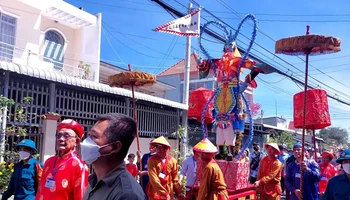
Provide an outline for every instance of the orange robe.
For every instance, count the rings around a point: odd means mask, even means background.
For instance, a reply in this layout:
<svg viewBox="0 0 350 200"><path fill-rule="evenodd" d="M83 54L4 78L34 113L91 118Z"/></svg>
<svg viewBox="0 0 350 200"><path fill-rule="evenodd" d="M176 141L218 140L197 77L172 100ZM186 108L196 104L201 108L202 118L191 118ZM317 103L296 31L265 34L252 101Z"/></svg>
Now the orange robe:
<svg viewBox="0 0 350 200"><path fill-rule="evenodd" d="M150 200L162 199L166 199L166 196L169 194L172 199L174 198L174 191L177 195L182 193L181 187L178 181L178 168L177 161L173 157L169 155L164 159L159 158L156 154L148 160L148 169L149 181L148 185L146 189L148 196Z"/></svg>
<svg viewBox="0 0 350 200"><path fill-rule="evenodd" d="M39 185L35 200L77 200L82 199L83 195L88 184L88 179L89 171L87 166L77 156L75 152L73 152L62 157L56 156L50 157L45 163L43 168L43 172L41 181ZM54 180L54 186L50 188L46 186L48 179ZM57 172L54 174L55 168Z"/></svg>
<svg viewBox="0 0 350 200"><path fill-rule="evenodd" d="M197 199L200 200L228 200L228 194L226 188L227 188L222 171L214 159L213 161L213 159L207 163L202 162L201 177Z"/></svg>
<svg viewBox="0 0 350 200"><path fill-rule="evenodd" d="M279 200L282 192L280 183L281 179L282 163L276 158L272 159L272 160L267 156L266 156L260 161L260 165L257 178L260 182L260 186L258 187L258 191L260 194L260 199L263 200Z"/></svg>

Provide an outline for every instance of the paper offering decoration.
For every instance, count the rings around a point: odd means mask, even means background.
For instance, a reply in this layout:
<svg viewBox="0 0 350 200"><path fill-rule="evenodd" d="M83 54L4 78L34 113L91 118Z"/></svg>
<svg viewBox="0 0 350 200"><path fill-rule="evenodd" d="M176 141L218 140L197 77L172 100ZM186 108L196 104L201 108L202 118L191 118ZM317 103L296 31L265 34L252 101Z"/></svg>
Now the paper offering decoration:
<svg viewBox="0 0 350 200"><path fill-rule="evenodd" d="M158 27L154 29L155 31L168 33L177 35L182 36L199 36L200 32L200 12L201 8L198 8L198 9L191 13L183 17L174 20Z"/></svg>

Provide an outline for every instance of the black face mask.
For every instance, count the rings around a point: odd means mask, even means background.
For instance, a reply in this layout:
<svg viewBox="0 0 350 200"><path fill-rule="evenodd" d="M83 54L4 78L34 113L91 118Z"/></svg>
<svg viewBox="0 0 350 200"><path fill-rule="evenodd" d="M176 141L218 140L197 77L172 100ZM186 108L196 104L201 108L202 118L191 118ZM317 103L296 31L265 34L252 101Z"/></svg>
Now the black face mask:
<svg viewBox="0 0 350 200"><path fill-rule="evenodd" d="M259 147L253 147L254 150L257 151L259 150Z"/></svg>

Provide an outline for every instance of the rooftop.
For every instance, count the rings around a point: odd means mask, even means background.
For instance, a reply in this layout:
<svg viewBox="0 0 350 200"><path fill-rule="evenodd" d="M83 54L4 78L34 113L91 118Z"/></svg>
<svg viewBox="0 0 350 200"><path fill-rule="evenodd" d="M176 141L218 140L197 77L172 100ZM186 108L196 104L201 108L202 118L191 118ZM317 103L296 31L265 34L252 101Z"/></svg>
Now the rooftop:
<svg viewBox="0 0 350 200"><path fill-rule="evenodd" d="M168 68L164 71L158 74L157 76L166 76L170 75L183 74L185 69L185 59L183 59L181 60L175 64ZM190 72L196 72L198 71L197 64L196 59L197 61L198 56L196 53L192 53L190 56Z"/></svg>

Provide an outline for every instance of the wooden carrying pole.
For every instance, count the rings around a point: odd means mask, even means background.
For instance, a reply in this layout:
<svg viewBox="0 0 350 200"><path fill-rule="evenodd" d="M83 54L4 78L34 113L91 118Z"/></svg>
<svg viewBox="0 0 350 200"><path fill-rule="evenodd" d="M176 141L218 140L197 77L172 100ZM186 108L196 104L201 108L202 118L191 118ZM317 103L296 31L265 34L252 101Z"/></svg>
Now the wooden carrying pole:
<svg viewBox="0 0 350 200"><path fill-rule="evenodd" d="M131 85L132 93L133 109L133 116L136 123L136 132L137 148L138 152L140 152L140 142L138 130L138 122L137 113L136 102L134 92L135 88L134 84ZM139 170L142 171L142 167L141 158L138 156ZM128 69L131 73L131 67L129 63L128 65Z"/></svg>

